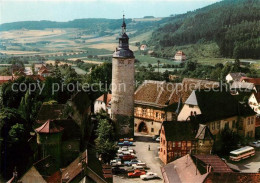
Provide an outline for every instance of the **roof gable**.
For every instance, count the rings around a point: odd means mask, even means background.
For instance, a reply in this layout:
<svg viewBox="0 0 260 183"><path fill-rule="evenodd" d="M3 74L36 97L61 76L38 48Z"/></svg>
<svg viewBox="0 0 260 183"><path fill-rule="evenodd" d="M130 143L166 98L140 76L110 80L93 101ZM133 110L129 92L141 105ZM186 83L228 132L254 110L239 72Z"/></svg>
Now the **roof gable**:
<svg viewBox="0 0 260 183"><path fill-rule="evenodd" d="M213 139L213 136L209 129L207 125L199 124L199 128L195 138L200 140Z"/></svg>
<svg viewBox="0 0 260 183"><path fill-rule="evenodd" d="M40 127L35 129L36 132L39 133L58 133L64 130L64 128L59 126L54 122L56 121L50 120L49 120L46 122L41 126Z"/></svg>
<svg viewBox="0 0 260 183"><path fill-rule="evenodd" d="M105 95L104 93L103 95L96 99L96 101L105 102ZM107 106L111 100L112 96L112 94L106 94L107 95L106 99L107 97L106 102Z"/></svg>
<svg viewBox="0 0 260 183"><path fill-rule="evenodd" d="M195 92L196 91L193 91L186 101L185 104L194 105L198 106L196 105L198 105L197 98Z"/></svg>
<svg viewBox="0 0 260 183"><path fill-rule="evenodd" d="M20 182L33 182L42 183L46 183L46 181L34 166L32 166L22 177L20 180L22 181Z"/></svg>

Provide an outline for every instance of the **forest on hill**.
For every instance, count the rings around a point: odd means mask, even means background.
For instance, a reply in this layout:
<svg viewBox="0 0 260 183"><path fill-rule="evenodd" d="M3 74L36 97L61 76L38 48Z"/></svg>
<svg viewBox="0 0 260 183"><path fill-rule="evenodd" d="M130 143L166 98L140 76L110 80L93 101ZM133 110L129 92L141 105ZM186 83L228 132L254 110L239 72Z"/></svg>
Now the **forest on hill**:
<svg viewBox="0 0 260 183"><path fill-rule="evenodd" d="M236 58L260 58L260 0L224 0L222 1L197 10L180 15L177 15L169 18L167 23L153 32L150 42L151 45L155 46L155 50L163 55L164 50L170 50L164 48L192 44L202 44L212 42L217 43L220 53L223 57Z"/></svg>
<svg viewBox="0 0 260 183"><path fill-rule="evenodd" d="M57 28L61 29L66 28L73 28L84 29L85 32L90 34L97 33L102 33L103 35L106 33L113 32L113 31L121 28L122 23L122 19L116 19L94 18L87 18L85 19L77 19L70 21L66 22L46 21L48 20L36 21L23 21L19 22L5 23L0 25L0 31L5 31L25 29L32 30L43 30L49 28L53 28L53 29ZM147 31L158 28L162 23L167 22L168 18L166 18L156 21L136 21L133 19L126 19L127 28L139 33L140 34Z"/></svg>

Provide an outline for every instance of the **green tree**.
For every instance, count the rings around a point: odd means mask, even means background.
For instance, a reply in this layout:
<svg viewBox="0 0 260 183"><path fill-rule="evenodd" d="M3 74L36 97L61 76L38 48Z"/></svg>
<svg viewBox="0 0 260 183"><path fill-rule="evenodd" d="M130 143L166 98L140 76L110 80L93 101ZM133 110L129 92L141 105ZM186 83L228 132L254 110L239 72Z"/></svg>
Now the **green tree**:
<svg viewBox="0 0 260 183"><path fill-rule="evenodd" d="M25 125L21 124L16 123L16 124L12 126L9 132L9 136L12 142L15 143L19 142L24 141L26 140L26 136L24 126Z"/></svg>
<svg viewBox="0 0 260 183"><path fill-rule="evenodd" d="M97 138L95 139L96 149L97 151L100 155L104 163L109 163L111 159L113 159L116 153L117 148L114 140L115 136L114 133L114 129L112 125L109 121L108 119L99 119L99 122L98 127L96 131Z"/></svg>

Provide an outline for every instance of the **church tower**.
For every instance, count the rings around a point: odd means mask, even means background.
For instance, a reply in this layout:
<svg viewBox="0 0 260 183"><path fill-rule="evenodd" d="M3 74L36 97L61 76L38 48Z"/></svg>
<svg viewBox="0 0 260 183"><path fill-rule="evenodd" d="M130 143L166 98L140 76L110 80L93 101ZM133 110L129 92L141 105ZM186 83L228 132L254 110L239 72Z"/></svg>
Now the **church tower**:
<svg viewBox="0 0 260 183"><path fill-rule="evenodd" d="M122 31L121 35L119 39L119 45L113 54L112 65L112 92L111 109L112 119L115 123L117 135L119 137L134 137L134 99L135 81L134 79L135 69L134 65L135 59L133 52L129 48L129 38L126 33L126 25L125 20L123 15Z"/></svg>

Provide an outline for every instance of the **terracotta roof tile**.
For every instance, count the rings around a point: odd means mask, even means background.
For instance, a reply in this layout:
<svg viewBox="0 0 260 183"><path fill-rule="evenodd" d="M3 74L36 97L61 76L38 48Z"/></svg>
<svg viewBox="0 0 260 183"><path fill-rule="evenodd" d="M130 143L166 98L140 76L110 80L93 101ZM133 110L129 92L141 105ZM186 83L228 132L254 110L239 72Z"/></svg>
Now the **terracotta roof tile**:
<svg viewBox="0 0 260 183"><path fill-rule="evenodd" d="M112 94L107 94L107 99L106 104L108 105L111 100L112 96ZM99 101L104 102L105 98L104 96L106 96L104 94L95 100Z"/></svg>
<svg viewBox="0 0 260 183"><path fill-rule="evenodd" d="M243 77L239 80L242 81L252 83L254 83L256 85L260 85L260 78L251 78L247 77Z"/></svg>
<svg viewBox="0 0 260 183"><path fill-rule="evenodd" d="M260 182L260 173L234 173L236 172L230 173L217 173L211 172L207 177L204 182L205 183L225 183L223 182L230 183L255 183Z"/></svg>
<svg viewBox="0 0 260 183"><path fill-rule="evenodd" d="M139 86L135 93L135 103L140 103L149 105L153 105L159 107L165 107L174 103L178 103L181 93L176 89L179 87L180 83L168 83L160 81L155 81L147 80L140 86Z"/></svg>
<svg viewBox="0 0 260 183"><path fill-rule="evenodd" d="M9 82L7 81L12 81L13 80L13 76L0 76L0 83Z"/></svg>
<svg viewBox="0 0 260 183"><path fill-rule="evenodd" d="M201 161L207 165L209 165L214 169L211 171L220 173L223 172L233 172L224 161L219 158L218 156L214 155L194 155L197 159Z"/></svg>
<svg viewBox="0 0 260 183"><path fill-rule="evenodd" d="M176 56L184 56L186 54L182 51L178 51L175 55Z"/></svg>
<svg viewBox="0 0 260 183"><path fill-rule="evenodd" d="M219 87L219 83L214 81L205 80L189 78L184 78L182 82L183 83L175 83L159 81L146 80L141 86L139 86L135 93L135 103L139 103L149 105L153 105L159 107L165 107L175 103L178 103L181 96L183 104L185 102L192 92L194 90L198 88L205 89L210 88L214 88Z"/></svg>
<svg viewBox="0 0 260 183"><path fill-rule="evenodd" d="M57 125L56 125L54 121L50 120L48 120L48 121L43 124L43 125L38 128L37 128L34 130L38 133L58 133L64 130L64 128Z"/></svg>
<svg viewBox="0 0 260 183"><path fill-rule="evenodd" d="M197 182L195 183L202 182L206 178L207 174L208 173L202 174L201 175L200 171L197 171L196 165L190 155L186 155L168 164L161 168L163 177L165 181L165 182L174 183L186 183Z"/></svg>
<svg viewBox="0 0 260 183"><path fill-rule="evenodd" d="M73 161L66 169L62 171L62 180L66 180L66 182L70 182L74 180L73 179L81 173L84 169L82 169L82 164L83 160L87 164L88 159L87 158L87 151L85 151L80 155L82 156L80 156Z"/></svg>

